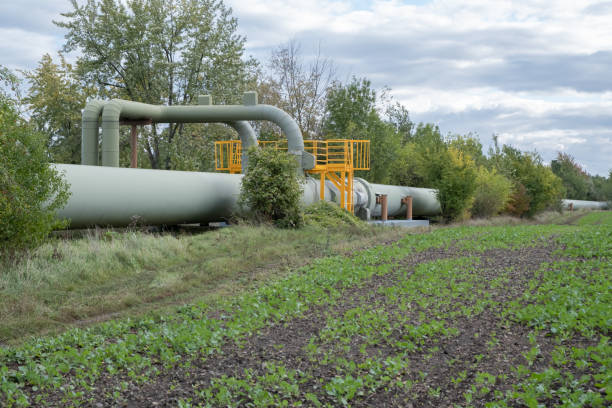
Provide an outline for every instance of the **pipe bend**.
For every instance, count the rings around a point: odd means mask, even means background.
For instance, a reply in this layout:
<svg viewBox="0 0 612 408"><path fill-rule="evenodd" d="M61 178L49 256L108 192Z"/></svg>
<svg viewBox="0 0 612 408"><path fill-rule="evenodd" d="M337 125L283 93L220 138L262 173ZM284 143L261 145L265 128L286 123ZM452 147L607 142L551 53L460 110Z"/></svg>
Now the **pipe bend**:
<svg viewBox="0 0 612 408"><path fill-rule="evenodd" d="M103 133L102 148L102 166L113 167L119 167L119 122L124 101L116 100L114 99L104 105L102 116L102 129Z"/></svg>
<svg viewBox="0 0 612 408"><path fill-rule="evenodd" d="M238 134L242 144L243 150L247 150L249 147L257 145L257 138L254 130L248 122L249 121L230 121L225 123L233 128Z"/></svg>
<svg viewBox="0 0 612 408"><path fill-rule="evenodd" d="M105 101L95 99L88 102L83 110L82 115L81 155L81 164L86 165L98 165L98 150L99 128L99 121L103 108L106 103Z"/></svg>
<svg viewBox="0 0 612 408"><path fill-rule="evenodd" d="M253 129L250 124L246 121L231 121L225 123L235 129L238 133L241 143L242 147L241 160L241 169L243 174L246 173L248 166L248 149L253 146L257 146L257 138Z"/></svg>
<svg viewBox="0 0 612 408"><path fill-rule="evenodd" d="M297 122L286 112L281 109L271 105L262 104L252 107L261 113L261 119L271 121L279 126L287 138L288 142L288 152L295 154L301 154L304 150L303 136Z"/></svg>

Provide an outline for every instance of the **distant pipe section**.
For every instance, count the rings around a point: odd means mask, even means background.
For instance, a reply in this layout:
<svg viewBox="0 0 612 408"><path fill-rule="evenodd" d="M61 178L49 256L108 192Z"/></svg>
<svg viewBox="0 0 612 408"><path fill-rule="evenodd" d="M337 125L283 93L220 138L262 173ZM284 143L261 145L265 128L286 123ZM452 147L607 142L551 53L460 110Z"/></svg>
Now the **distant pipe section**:
<svg viewBox="0 0 612 408"><path fill-rule="evenodd" d="M570 211L584 209L599 210L603 210L610 209L610 203L603 201L593 201L577 200L563 199L562 204L563 209L570 210Z"/></svg>

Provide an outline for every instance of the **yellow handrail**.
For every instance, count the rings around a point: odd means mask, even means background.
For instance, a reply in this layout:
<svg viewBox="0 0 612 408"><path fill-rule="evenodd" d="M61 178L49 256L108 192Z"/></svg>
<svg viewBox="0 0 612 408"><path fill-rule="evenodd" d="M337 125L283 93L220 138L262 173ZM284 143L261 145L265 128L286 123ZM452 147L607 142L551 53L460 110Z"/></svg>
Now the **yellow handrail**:
<svg viewBox="0 0 612 408"><path fill-rule="evenodd" d="M315 168L306 171L311 174L318 174L321 180L320 198L324 199L324 184L326 179L331 181L338 189L340 194L340 207L353 211L352 197L353 193L353 173L357 170L370 170L370 140L331 139L327 140L304 140L304 149L315 156ZM241 142L237 140L215 142L215 170L220 171L228 171L232 173L241 173ZM285 151L287 150L287 140L279 141L258 141L259 145Z"/></svg>

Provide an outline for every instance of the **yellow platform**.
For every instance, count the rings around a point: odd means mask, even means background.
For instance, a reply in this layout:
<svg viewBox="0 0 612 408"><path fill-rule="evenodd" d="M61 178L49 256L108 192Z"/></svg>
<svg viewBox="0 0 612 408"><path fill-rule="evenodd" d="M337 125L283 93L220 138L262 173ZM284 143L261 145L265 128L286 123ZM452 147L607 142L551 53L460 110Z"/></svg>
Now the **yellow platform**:
<svg viewBox="0 0 612 408"><path fill-rule="evenodd" d="M330 180L340 192L340 205L349 211L353 212L353 184L354 170L370 170L370 140L331 139L329 140L308 140L304 141L305 150L315 156L315 168L305 171L310 174L319 176L321 182L320 199L324 198L325 180ZM215 170L220 171L227 171L231 173L241 173L241 162L242 146L239 140L215 142ZM272 147L279 150L287 150L287 141L262 141L258 143L264 147Z"/></svg>

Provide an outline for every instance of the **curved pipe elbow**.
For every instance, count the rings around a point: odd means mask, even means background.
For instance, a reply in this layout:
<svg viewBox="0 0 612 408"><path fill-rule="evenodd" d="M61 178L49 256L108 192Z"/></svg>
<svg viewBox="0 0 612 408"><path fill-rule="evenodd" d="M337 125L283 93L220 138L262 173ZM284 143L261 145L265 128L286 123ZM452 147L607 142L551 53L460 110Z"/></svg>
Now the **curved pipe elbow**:
<svg viewBox="0 0 612 408"><path fill-rule="evenodd" d="M82 113L82 124L81 147L81 164L86 165L98 165L98 159L99 120L106 102L101 100L92 100L87 103Z"/></svg>

